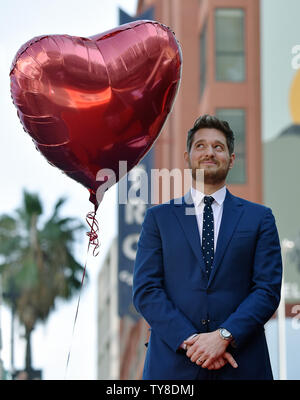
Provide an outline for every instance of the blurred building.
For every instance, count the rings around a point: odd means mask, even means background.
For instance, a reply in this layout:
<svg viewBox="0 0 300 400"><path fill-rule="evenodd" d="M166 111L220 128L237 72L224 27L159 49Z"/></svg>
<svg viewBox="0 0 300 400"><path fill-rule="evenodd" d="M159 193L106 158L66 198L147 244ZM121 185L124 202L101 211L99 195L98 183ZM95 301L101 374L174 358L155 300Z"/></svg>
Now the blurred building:
<svg viewBox="0 0 300 400"><path fill-rule="evenodd" d="M97 325L97 342L98 346L97 357L97 362L98 380L119 379L120 359L120 339L119 335L120 331L120 324L118 314L118 270L117 247L117 240L114 240L108 253L105 259L98 277L98 291L97 302L98 306Z"/></svg>
<svg viewBox="0 0 300 400"><path fill-rule="evenodd" d="M270 87L261 85L262 58L266 53L266 49L261 49L261 27L267 17L265 0L139 0L137 6L137 17L131 17L121 11L119 23L125 23L138 18L156 20L171 28L180 44L183 56L182 80L173 110L158 139L144 168L168 169L179 168L184 169L183 153L186 146L186 134L198 116L205 113L214 114L230 123L236 135L235 151L237 156L235 166L230 172L228 182L230 191L234 194L272 207L281 238L293 238L300 229L300 220L288 211L285 196L297 174L297 151L299 151L299 135L282 135L272 141L264 143L263 131L268 115L262 124L262 98L272 97ZM119 290L119 305L118 314L120 331L119 342L119 379L140 379L145 355L149 331L146 322L137 315L130 302L130 297L132 286L132 274L136 245L146 207L136 205L134 210L129 211L137 217L126 223L127 211L119 208L118 272ZM287 312L290 316L292 306L300 301L300 269L295 267L285 281L289 292ZM299 188L294 187L292 203L295 210L300 199ZM277 353L276 327L271 330L275 339L271 351ZM286 155L283 170L279 162L283 149ZM183 195L174 189L170 193L170 197ZM295 174L291 180L286 178L291 171ZM293 148L293 156L289 158L289 148Z"/></svg>
<svg viewBox="0 0 300 400"><path fill-rule="evenodd" d="M273 212L276 216L277 224L281 241L287 239L299 247L298 252L300 252L300 215L298 211L300 198L299 171L300 129L300 125L293 125L282 131L279 136L265 143L264 144L264 156L265 166L264 170L265 192L265 202L272 208ZM292 308L300 302L300 258L296 256L296 249L292 247L285 258L285 284L286 314L292 318L296 313L291 312ZM300 305L297 312L297 314L300 310Z"/></svg>
<svg viewBox="0 0 300 400"><path fill-rule="evenodd" d="M175 0L139 0L138 5L138 14L150 7L154 7L155 19L170 27L175 33L182 49L183 61L182 81L173 111L166 124L163 135L159 137L155 147L155 168L184 168L183 153L186 145L186 134L198 116L205 113L214 114L229 121L236 134L236 166L231 172L228 180L232 192L253 201L262 202L261 122L260 107L260 41L259 28L260 24L259 7L259 0L191 0L187 1Z"/></svg>

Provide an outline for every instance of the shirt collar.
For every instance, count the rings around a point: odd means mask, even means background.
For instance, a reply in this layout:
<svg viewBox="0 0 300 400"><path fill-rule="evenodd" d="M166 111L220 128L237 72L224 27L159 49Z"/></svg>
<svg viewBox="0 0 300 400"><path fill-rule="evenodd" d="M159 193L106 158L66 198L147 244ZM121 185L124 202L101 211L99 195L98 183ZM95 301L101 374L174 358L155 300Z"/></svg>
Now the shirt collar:
<svg viewBox="0 0 300 400"><path fill-rule="evenodd" d="M226 186L223 186L222 188L210 195L210 196L214 197L214 199L219 206L221 206L223 203L225 199L226 195ZM199 191L192 187L191 188L191 195L195 206L199 206L203 200L205 195L205 194Z"/></svg>

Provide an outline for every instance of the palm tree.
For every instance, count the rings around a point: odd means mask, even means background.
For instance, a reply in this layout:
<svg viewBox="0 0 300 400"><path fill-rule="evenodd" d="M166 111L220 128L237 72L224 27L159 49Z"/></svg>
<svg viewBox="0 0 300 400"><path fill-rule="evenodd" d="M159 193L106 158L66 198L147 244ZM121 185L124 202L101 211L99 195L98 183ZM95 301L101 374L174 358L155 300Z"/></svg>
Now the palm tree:
<svg viewBox="0 0 300 400"><path fill-rule="evenodd" d="M22 206L12 215L3 214L0 218L0 270L3 280L3 288L6 300L18 317L19 321L25 327L26 352L25 361L25 371L29 373L32 369L31 350L31 335L38 321L45 321L55 306L55 300L59 298L70 299L74 293L80 289L83 267L77 262L72 254L76 233L82 229L83 225L75 218L60 218L59 212L66 199L60 198L56 203L52 214L48 220L42 223L43 207L38 195L24 191Z"/></svg>

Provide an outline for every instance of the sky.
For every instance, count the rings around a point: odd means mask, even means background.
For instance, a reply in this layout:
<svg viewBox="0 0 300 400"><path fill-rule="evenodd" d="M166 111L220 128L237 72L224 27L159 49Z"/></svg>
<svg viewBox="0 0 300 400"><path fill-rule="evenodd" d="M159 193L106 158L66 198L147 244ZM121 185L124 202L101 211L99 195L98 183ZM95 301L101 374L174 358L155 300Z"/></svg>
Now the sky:
<svg viewBox="0 0 300 400"><path fill-rule="evenodd" d="M82 221L88 229L85 219L86 214L94 209L89 201L89 194L86 188L62 174L60 170L49 165L45 159L35 148L28 134L24 132L11 99L10 90L9 70L15 54L22 44L34 37L44 34L67 34L77 36L91 36L113 28L118 25L118 6L129 14L135 15L137 0L54 0L2 0L0 18L0 102L1 138L0 155L1 191L0 214L7 213L11 214L21 203L23 189L38 193L43 202L46 216L50 214L54 204L59 197L67 195L68 199L62 210L62 215L76 217ZM88 239L83 232L81 241L76 245L75 253L78 261L83 265L87 259L87 270L90 278L88 283L84 282L74 334L72 334L78 298L77 294L71 302L59 301L55 310L44 325L39 324L32 335L33 359L33 368L43 370L43 379L53 380L97 379L96 361L97 355L96 351L97 347L96 337L97 333L96 321L97 315L96 303L97 289L96 284L99 271L112 240L117 235L116 186L106 192L97 212L99 225L100 253L96 258L87 255ZM3 347L1 353L5 369L10 369L10 313L6 307L2 307L0 317ZM25 343L22 328L16 323L16 333L15 368L21 370L24 366ZM70 360L67 370L65 364L70 350Z"/></svg>

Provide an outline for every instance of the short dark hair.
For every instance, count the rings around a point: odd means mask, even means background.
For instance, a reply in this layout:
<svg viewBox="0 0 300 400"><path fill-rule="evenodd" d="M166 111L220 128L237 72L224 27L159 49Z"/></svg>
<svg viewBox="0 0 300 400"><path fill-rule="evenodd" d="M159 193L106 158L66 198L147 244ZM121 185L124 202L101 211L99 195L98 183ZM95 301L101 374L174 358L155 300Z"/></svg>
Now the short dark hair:
<svg viewBox="0 0 300 400"><path fill-rule="evenodd" d="M187 151L190 152L192 146L194 135L199 129L204 128L209 128L216 129L224 133L226 140L230 156L234 151L234 134L229 125L227 121L219 120L217 117L206 114L199 117L195 122L193 127L188 131L187 140Z"/></svg>

